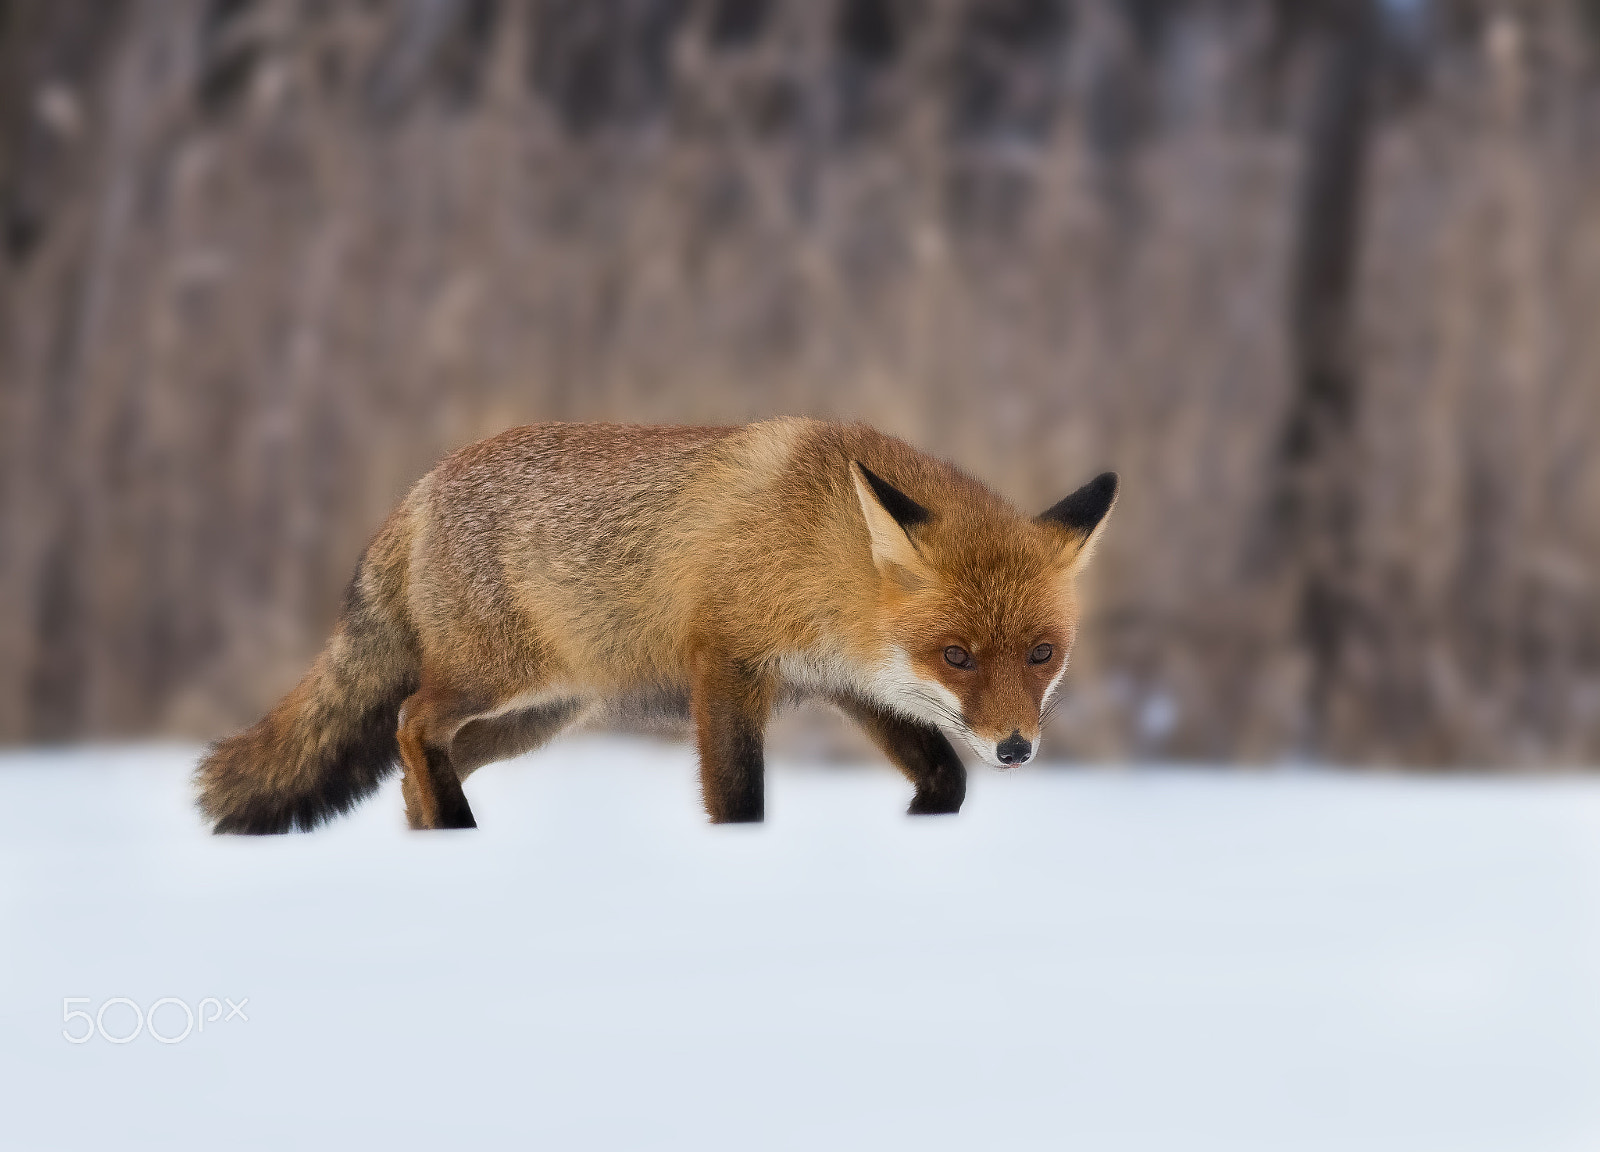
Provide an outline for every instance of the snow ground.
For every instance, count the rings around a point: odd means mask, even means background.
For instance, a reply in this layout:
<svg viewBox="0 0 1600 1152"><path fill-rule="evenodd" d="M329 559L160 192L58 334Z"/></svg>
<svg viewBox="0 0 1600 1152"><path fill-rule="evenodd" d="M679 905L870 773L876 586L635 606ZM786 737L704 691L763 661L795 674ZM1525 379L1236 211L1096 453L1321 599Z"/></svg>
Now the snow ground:
<svg viewBox="0 0 1600 1152"><path fill-rule="evenodd" d="M767 826L709 828L699 815L689 748L595 736L480 772L467 786L482 827L475 833L406 834L395 782L352 816L314 835L243 840L205 836L187 802L193 748L96 749L0 754L0 1144L18 1150L83 1147L896 1149L1589 1150L1600 1148L1600 781L1572 778L1461 780L1316 773L1028 768L1009 776L978 769L962 817L907 819L905 786L884 766L838 769L780 763L770 772ZM176 1044L64 1040L63 997L86 997L91 1015L109 999L247 999L246 1020L214 1021ZM170 1003L153 1016L165 1036L183 1032L185 1010ZM133 1028L133 1009L114 1004L102 1018L112 1036Z"/></svg>

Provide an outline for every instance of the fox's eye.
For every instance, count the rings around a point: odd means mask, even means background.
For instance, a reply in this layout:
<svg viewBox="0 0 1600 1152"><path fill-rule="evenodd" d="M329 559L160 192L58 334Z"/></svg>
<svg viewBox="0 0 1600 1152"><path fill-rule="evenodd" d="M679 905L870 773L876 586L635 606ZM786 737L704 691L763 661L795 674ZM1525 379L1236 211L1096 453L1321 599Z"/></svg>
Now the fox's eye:
<svg viewBox="0 0 1600 1152"><path fill-rule="evenodd" d="M957 668L970 669L975 665L971 656L963 647L952 645L944 649L944 657L949 664Z"/></svg>
<svg viewBox="0 0 1600 1152"><path fill-rule="evenodd" d="M1049 661L1053 655L1053 646L1047 643L1043 643L1036 646L1029 655L1029 662L1033 664L1041 664Z"/></svg>

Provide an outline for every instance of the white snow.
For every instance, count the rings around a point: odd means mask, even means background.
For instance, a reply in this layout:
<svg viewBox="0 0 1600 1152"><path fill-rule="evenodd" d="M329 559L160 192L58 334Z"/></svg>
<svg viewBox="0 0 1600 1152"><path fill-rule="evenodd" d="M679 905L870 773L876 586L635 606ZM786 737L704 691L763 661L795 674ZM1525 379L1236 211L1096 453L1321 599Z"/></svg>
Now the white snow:
<svg viewBox="0 0 1600 1152"><path fill-rule="evenodd" d="M1564 1150L1600 1149L1600 779L1451 779L1301 772L1028 768L1008 776L978 768L961 817L906 818L907 787L883 764L842 769L779 763L769 772L767 825L716 829L702 823L689 748L595 736L479 772L466 786L481 826L475 833L405 833L394 782L351 816L309 836L250 839L206 836L188 805L193 748L97 749L0 754L0 1147L901 1149ZM63 998L94 1014L109 998L247 1001L247 1020L215 1021L176 1044L64 1040ZM181 1033L185 1010L170 1003L154 1015L161 1033ZM113 1036L133 1028L133 1010L114 1004L102 1018Z"/></svg>

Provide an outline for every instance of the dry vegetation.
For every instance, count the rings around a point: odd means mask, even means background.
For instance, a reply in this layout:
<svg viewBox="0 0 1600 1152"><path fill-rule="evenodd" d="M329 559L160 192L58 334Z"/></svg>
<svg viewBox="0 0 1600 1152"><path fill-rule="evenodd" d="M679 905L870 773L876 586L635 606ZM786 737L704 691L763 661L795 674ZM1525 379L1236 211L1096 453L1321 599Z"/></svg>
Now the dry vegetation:
<svg viewBox="0 0 1600 1152"><path fill-rule="evenodd" d="M1025 505L1042 507L1105 465L1123 472L1126 492L1093 583L1096 607L1051 744L1079 754L1268 758L1302 750L1369 761L1464 764L1594 760L1600 751L1600 194L1596 29L1582 3L1424 5L1425 21L1390 20L1373 76L1351 338L1359 401L1339 467L1351 500L1340 565L1342 639L1320 696L1296 597L1303 566L1273 520L1298 356L1288 322L1319 35L1299 18L1316 5L1190 0L418 0L396 4L258 0L98 3L11 0L0 29L0 737L15 740L172 731L211 736L254 714L296 677L322 638L363 540L409 483L451 446L530 420L732 421L784 411L866 419L953 458Z"/></svg>

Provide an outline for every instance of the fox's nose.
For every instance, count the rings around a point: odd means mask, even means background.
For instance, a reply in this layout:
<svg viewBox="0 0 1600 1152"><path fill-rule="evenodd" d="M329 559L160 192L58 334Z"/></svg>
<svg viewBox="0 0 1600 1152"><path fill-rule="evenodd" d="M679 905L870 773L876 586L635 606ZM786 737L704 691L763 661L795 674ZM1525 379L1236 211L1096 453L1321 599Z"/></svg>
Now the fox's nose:
<svg viewBox="0 0 1600 1152"><path fill-rule="evenodd" d="M1016 731L997 745L997 756L1001 763L1008 765L1024 763L1030 759L1032 751L1031 742L1021 736L1019 731Z"/></svg>

